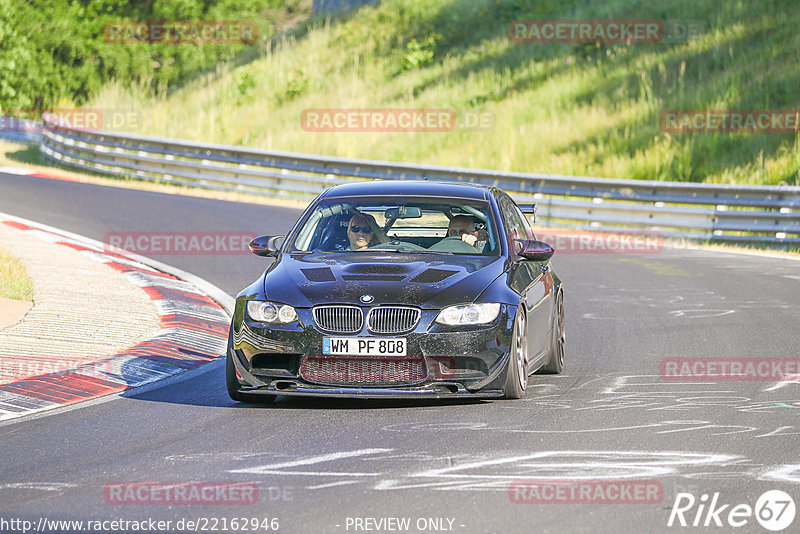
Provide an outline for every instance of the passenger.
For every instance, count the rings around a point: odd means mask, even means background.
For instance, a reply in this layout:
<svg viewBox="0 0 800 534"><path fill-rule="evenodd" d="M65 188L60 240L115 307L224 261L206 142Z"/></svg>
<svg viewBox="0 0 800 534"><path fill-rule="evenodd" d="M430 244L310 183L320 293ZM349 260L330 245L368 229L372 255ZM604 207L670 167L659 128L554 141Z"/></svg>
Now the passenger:
<svg viewBox="0 0 800 534"><path fill-rule="evenodd" d="M358 213L350 219L347 229L347 236L350 244L347 250L351 250L356 251L361 250L365 250L369 247L388 242L388 238L382 230L378 226L375 220L371 215Z"/></svg>
<svg viewBox="0 0 800 534"><path fill-rule="evenodd" d="M474 247L478 239L478 232L476 229L474 220L467 216L463 215L456 215L450 220L447 233L448 237L460 237L462 241Z"/></svg>

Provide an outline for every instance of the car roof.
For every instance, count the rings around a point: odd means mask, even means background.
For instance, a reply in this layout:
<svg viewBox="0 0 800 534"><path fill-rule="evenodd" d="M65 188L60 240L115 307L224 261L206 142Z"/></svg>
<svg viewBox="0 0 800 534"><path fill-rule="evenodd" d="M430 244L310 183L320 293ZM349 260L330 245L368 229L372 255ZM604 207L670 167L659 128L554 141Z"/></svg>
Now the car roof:
<svg viewBox="0 0 800 534"><path fill-rule="evenodd" d="M373 180L375 181L356 182L334 186L323 193L324 198L348 197L366 195L397 196L416 196L476 199L483 200L489 198L491 189L489 186L473 183L450 181L406 180Z"/></svg>

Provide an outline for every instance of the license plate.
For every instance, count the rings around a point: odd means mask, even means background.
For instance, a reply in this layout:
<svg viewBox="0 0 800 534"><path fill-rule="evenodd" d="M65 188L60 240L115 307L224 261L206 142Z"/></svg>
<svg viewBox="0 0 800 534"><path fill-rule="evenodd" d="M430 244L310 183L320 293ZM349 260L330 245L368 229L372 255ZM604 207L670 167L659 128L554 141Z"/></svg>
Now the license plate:
<svg viewBox="0 0 800 534"><path fill-rule="evenodd" d="M366 338L344 337L324 337L322 354L326 355L361 356L406 356L406 338Z"/></svg>

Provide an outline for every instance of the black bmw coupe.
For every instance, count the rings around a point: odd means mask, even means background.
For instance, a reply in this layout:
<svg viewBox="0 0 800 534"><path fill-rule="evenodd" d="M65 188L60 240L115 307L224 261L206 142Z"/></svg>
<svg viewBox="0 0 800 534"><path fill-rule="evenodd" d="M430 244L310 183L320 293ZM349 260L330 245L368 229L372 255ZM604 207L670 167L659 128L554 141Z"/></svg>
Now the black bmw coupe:
<svg viewBox="0 0 800 534"><path fill-rule="evenodd" d="M249 246L256 255L276 257L263 276L238 295L229 336L226 371L227 389L232 400L251 402L272 401L278 394L377 398L524 397L529 375L537 371L557 374L563 369L565 345L563 285L548 263L555 250L536 239L521 208L499 188L464 183L421 181L377 181L336 186L324 192L311 203L287 236L258 236Z"/></svg>

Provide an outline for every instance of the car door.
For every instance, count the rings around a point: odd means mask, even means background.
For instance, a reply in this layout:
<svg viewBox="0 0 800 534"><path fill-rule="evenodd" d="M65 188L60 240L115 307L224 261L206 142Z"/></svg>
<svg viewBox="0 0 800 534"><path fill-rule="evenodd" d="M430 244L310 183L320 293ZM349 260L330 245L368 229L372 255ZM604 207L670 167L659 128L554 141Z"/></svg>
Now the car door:
<svg viewBox="0 0 800 534"><path fill-rule="evenodd" d="M511 198L503 194L499 200L511 257L510 286L521 295L526 307L528 327L527 329L530 367L534 369L545 362L549 345L552 302L553 296L553 281L549 269L549 262L543 262L527 260L514 254L515 246L514 241L518 239L533 239L534 235L528 220Z"/></svg>

